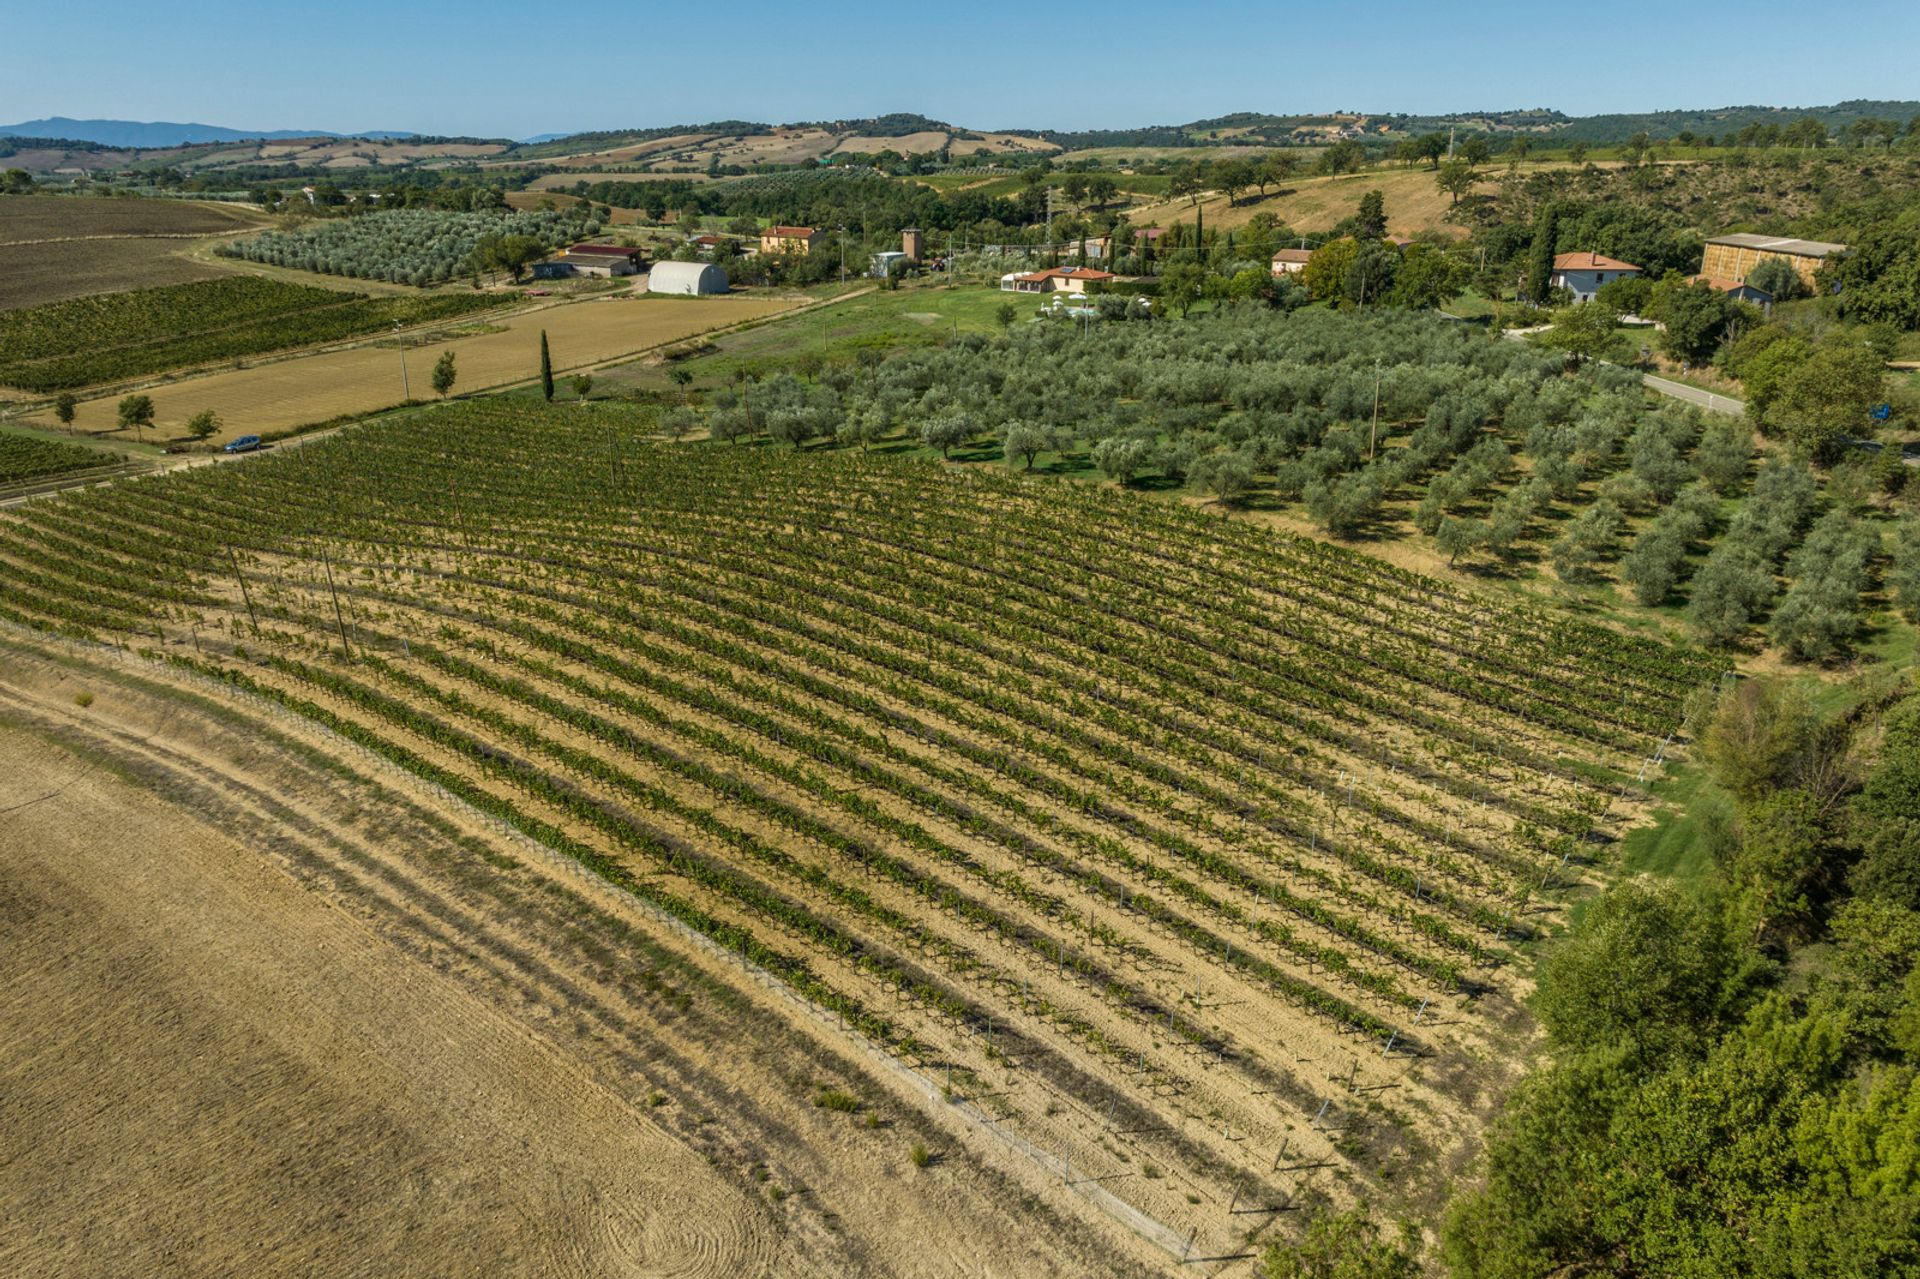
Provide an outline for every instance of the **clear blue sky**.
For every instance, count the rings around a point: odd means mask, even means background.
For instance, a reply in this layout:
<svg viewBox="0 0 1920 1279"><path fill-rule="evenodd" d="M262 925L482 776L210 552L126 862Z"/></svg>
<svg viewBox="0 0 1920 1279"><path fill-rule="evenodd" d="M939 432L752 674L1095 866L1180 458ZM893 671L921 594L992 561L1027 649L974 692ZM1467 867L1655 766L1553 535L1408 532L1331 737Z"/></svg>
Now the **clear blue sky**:
<svg viewBox="0 0 1920 1279"><path fill-rule="evenodd" d="M1341 109L1415 112L1548 106L1575 114L1737 104L1818 105L1845 99L1920 96L1913 58L1920 41L1920 0L1642 2L1575 6L1496 0L1475 4L1146 3L1118 0L1068 6L988 0L941 6L898 2L548 5L482 0L341 0L318 6L263 5L254 0L5 0L0 16L10 47L0 86L0 123L54 115L204 122L242 128L393 129L490 137L739 118L775 122L913 111L973 127L1108 127L1181 122L1237 110L1288 112Z"/></svg>

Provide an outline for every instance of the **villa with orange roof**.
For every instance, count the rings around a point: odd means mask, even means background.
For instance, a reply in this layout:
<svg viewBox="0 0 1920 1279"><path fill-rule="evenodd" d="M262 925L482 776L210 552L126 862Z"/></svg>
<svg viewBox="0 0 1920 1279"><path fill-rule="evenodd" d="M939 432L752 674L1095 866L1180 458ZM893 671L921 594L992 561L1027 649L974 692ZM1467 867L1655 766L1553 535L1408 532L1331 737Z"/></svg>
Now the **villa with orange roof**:
<svg viewBox="0 0 1920 1279"><path fill-rule="evenodd" d="M1555 255L1550 283L1554 288L1567 288L1578 302L1591 301L1601 286L1619 279L1643 274L1641 267L1592 252L1583 251Z"/></svg>

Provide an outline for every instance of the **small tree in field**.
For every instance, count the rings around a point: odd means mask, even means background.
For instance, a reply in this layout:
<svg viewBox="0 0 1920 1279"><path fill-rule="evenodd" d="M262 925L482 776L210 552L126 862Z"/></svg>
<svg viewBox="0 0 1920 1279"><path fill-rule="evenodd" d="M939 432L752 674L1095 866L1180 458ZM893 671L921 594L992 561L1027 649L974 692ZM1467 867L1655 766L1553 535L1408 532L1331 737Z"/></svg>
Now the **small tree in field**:
<svg viewBox="0 0 1920 1279"><path fill-rule="evenodd" d="M584 402L588 397L594 383L594 378L589 374L582 373L575 376L571 379L570 385L577 399Z"/></svg>
<svg viewBox="0 0 1920 1279"><path fill-rule="evenodd" d="M1003 452L1009 462L1017 456L1024 461L1026 470L1031 470L1039 452L1056 447L1052 432L1036 424L1016 421L1006 427L1002 437Z"/></svg>
<svg viewBox="0 0 1920 1279"><path fill-rule="evenodd" d="M1153 451L1152 441L1135 437L1113 436L1096 443L1092 453L1093 460L1103 473L1124 487L1130 484L1136 475L1147 467Z"/></svg>
<svg viewBox="0 0 1920 1279"><path fill-rule="evenodd" d="M963 413L946 413L928 419L920 426L920 433L923 443L941 450L943 458L950 458L952 449L965 443L973 433L972 422Z"/></svg>
<svg viewBox="0 0 1920 1279"><path fill-rule="evenodd" d="M1188 469L1189 481L1211 494L1223 505L1235 506L1245 501L1254 486L1255 476L1251 462L1242 454L1235 452L1208 455L1195 461Z"/></svg>
<svg viewBox="0 0 1920 1279"><path fill-rule="evenodd" d="M433 368L431 382L433 390L443 398L453 389L457 376L454 352L450 348L440 356Z"/></svg>
<svg viewBox="0 0 1920 1279"><path fill-rule="evenodd" d="M219 420L216 413L210 409L205 409L192 416L186 424L189 435L196 440L204 440L213 435L219 428Z"/></svg>
<svg viewBox="0 0 1920 1279"><path fill-rule="evenodd" d="M125 397L119 402L117 412L119 425L123 429L134 428L138 437L154 420L154 406L149 396L142 394L133 394Z"/></svg>
<svg viewBox="0 0 1920 1279"><path fill-rule="evenodd" d="M688 389L693 379L692 371L683 367L675 367L669 371L669 380L680 389L684 403L690 402L690 394Z"/></svg>
<svg viewBox="0 0 1920 1279"><path fill-rule="evenodd" d="M54 407L55 417L65 429L71 430L76 416L77 399L71 392L63 393L56 399Z"/></svg>

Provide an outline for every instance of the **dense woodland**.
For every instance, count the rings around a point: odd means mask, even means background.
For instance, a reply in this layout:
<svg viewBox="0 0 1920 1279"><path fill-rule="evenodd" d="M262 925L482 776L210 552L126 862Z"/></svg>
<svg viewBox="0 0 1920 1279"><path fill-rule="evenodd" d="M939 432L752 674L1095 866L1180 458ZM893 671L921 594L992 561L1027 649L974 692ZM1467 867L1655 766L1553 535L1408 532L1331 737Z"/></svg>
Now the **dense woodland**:
<svg viewBox="0 0 1920 1279"><path fill-rule="evenodd" d="M1571 937L1548 955L1535 1004L1548 1033L1552 1059L1513 1096L1491 1139L1487 1187L1457 1202L1444 1230L1448 1271L1462 1279L1511 1279L1555 1273L1772 1277L1911 1274L1920 1268L1920 882L1920 693L1883 679L1858 689L1848 710L1820 712L1799 686L1761 681L1735 684L1695 708L1715 793L1693 807L1695 854L1707 862L1696 891L1653 877L1628 878L1590 906Z"/></svg>

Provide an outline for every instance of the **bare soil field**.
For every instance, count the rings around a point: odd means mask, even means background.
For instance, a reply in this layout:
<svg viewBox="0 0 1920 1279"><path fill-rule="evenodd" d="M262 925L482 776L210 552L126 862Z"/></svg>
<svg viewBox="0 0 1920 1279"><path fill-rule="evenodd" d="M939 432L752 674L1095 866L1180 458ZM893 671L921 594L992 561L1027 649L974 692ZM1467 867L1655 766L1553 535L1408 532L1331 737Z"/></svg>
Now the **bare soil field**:
<svg viewBox="0 0 1920 1279"><path fill-rule="evenodd" d="M769 135L722 139L710 143L695 156L703 163L708 153L718 153L722 164L795 164L825 156L837 148L837 135L824 130L808 129L804 130L781 130Z"/></svg>
<svg viewBox="0 0 1920 1279"><path fill-rule="evenodd" d="M631 163L644 157L690 149L710 139L713 135L701 133L694 133L657 138L626 146L551 158L545 162L558 166L579 168Z"/></svg>
<svg viewBox="0 0 1920 1279"><path fill-rule="evenodd" d="M890 149L900 155L936 152L946 145L949 135L943 131L923 131L900 136L864 136L856 135L843 138L833 150L858 154L871 154Z"/></svg>
<svg viewBox="0 0 1920 1279"><path fill-rule="evenodd" d="M240 206L210 202L125 198L46 196L0 196L0 244L82 239L99 236L129 237L178 235L203 236L230 230L251 229L265 220L257 211Z"/></svg>
<svg viewBox="0 0 1920 1279"><path fill-rule="evenodd" d="M530 184L529 191L537 193L563 191L584 180L590 183L605 182L635 182L677 180L699 183L711 180L705 173L682 174L646 171L624 171L622 172L585 174L573 173L556 173L543 175Z"/></svg>
<svg viewBox="0 0 1920 1279"><path fill-rule="evenodd" d="M188 257L181 250L187 242L129 238L98 240L62 245L0 245L0 309L27 307L93 294L191 282L227 274L217 267Z"/></svg>
<svg viewBox="0 0 1920 1279"><path fill-rule="evenodd" d="M211 237L261 226L263 219L255 210L208 202L39 196L0 196L0 309L29 306L99 293L189 282L231 273L210 261L189 257L197 244Z"/></svg>
<svg viewBox="0 0 1920 1279"><path fill-rule="evenodd" d="M1005 133L986 133L977 138L955 136L950 140L956 154L971 155L974 151L983 148L995 153L1044 152L1059 151L1058 146L1041 138Z"/></svg>
<svg viewBox="0 0 1920 1279"><path fill-rule="evenodd" d="M190 377L150 388L157 419L148 439L178 437L187 419L207 408L219 414L223 429L211 441L218 444L241 435L279 432L349 414L369 412L403 403L407 386L416 398L429 398L428 379L433 364L445 350L455 353L459 393L525 380L537 374L540 333L547 333L555 371L561 373L795 308L798 300L763 297L669 299L617 294L448 328L443 338L409 338L403 379L400 347L388 342L258 363L235 370ZM82 431L119 437L116 394L80 402L75 425ZM35 419L51 426L50 413Z"/></svg>
<svg viewBox="0 0 1920 1279"><path fill-rule="evenodd" d="M0 1271L41 1276L309 1274L410 1275L729 1276L944 1275L984 1265L1001 1274L1142 1274L1125 1247L1110 1251L1084 1223L984 1165L966 1143L916 1116L810 1026L788 1024L738 972L408 781L268 708L216 700L175 674L74 649L0 637L0 929L8 938L9 980L0 991ZM812 1103L827 1083L861 1097L875 1124ZM906 1157L914 1141L942 1152L923 1169Z"/></svg>
<svg viewBox="0 0 1920 1279"><path fill-rule="evenodd" d="M189 152L182 166L196 170L218 169L226 166L276 163L333 168L354 168L372 165L404 165L435 161L466 160L496 156L507 148L499 143L420 143L404 139L386 140L339 138L313 138L279 141L245 142Z"/></svg>
<svg viewBox="0 0 1920 1279"><path fill-rule="evenodd" d="M526 212L540 208L544 200L551 200L562 209L581 202L580 197L550 190L531 190L505 193L505 199L509 207ZM609 221L613 225L633 225L642 222L642 210L613 207Z"/></svg>

